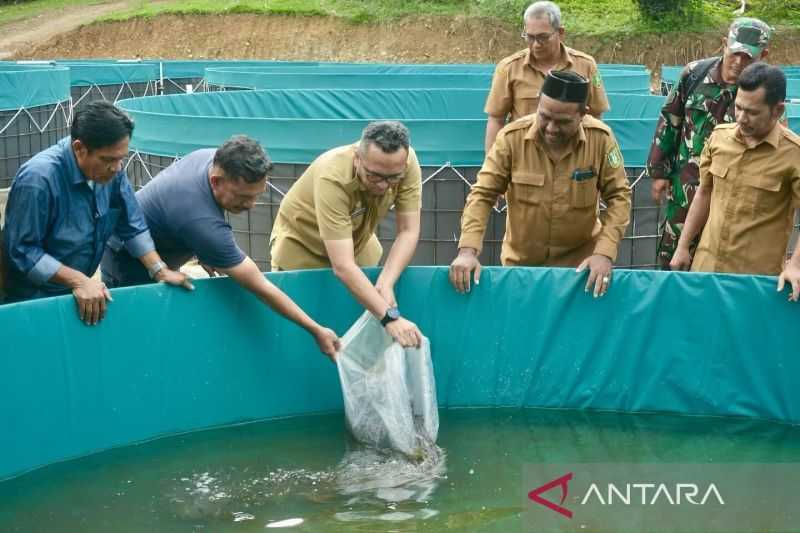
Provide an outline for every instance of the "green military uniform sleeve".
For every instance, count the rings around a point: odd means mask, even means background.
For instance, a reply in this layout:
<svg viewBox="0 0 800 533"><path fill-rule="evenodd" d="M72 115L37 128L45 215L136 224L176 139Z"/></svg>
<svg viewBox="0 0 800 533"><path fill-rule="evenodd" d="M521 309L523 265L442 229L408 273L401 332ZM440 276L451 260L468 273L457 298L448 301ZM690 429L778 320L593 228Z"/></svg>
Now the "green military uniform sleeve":
<svg viewBox="0 0 800 533"><path fill-rule="evenodd" d="M476 183L472 185L470 192L467 198L461 221L461 235L458 248L474 248L480 253L489 217L499 195L504 194L507 190L510 177L511 164L510 149L506 134L501 130L478 175Z"/></svg>
<svg viewBox="0 0 800 533"><path fill-rule="evenodd" d="M690 72L688 68L683 71L679 80L671 89L662 107L653 141L647 162L647 170L651 178L658 179L667 179L673 171L678 152L685 112L685 107L688 97L686 84Z"/></svg>
<svg viewBox="0 0 800 533"><path fill-rule="evenodd" d="M612 261L616 260L619 244L622 239L630 219L631 201L631 192L630 185L624 170L624 163L619 146L613 134L609 132L604 149L604 156L599 167L599 187L601 198L608 208L600 214L602 229L595 242L594 254L599 254L609 257Z"/></svg>
<svg viewBox="0 0 800 533"><path fill-rule="evenodd" d="M317 223L322 240L333 240L352 239L353 232L350 208L350 196L341 183L333 178L323 176L315 180L314 187L314 197Z"/></svg>
<svg viewBox="0 0 800 533"><path fill-rule="evenodd" d="M415 212L421 210L421 196L422 192L421 173L421 169L415 151L411 148L409 152L405 178L400 182L397 196L395 200L395 208L397 212Z"/></svg>

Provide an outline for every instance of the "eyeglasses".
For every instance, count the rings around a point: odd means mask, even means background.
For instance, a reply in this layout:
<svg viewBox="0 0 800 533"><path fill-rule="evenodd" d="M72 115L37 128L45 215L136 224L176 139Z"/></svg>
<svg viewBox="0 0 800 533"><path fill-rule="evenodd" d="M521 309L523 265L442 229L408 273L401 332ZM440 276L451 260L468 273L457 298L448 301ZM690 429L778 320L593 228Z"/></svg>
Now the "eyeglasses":
<svg viewBox="0 0 800 533"><path fill-rule="evenodd" d="M361 161L361 169L362 169L366 179L372 183L376 184L385 181L391 185L399 183L403 178L405 174L385 175L369 170Z"/></svg>
<svg viewBox="0 0 800 533"><path fill-rule="evenodd" d="M525 42L531 43L536 42L540 44L545 44L558 32L553 30L553 32L534 35L529 34L523 31L520 36L527 41Z"/></svg>

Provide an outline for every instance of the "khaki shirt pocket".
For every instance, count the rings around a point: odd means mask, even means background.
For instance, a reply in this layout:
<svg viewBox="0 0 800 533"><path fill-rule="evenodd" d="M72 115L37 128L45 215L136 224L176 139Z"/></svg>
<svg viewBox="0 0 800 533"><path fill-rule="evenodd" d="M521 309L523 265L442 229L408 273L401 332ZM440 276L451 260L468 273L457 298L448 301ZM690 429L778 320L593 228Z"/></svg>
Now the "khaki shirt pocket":
<svg viewBox="0 0 800 533"><path fill-rule="evenodd" d="M521 84L518 84L515 90L514 97L514 109L516 114L515 118L520 118L520 117L535 113L537 111L540 97L540 89Z"/></svg>
<svg viewBox="0 0 800 533"><path fill-rule="evenodd" d="M733 174L730 170L729 165L721 161L713 160L708 171L708 176L711 180L715 194L719 196L722 200L727 200L731 193L730 187L732 183Z"/></svg>
<svg viewBox="0 0 800 533"><path fill-rule="evenodd" d="M725 179L728 174L729 170L729 166L720 161L714 160L711 164L709 170L710 174L717 178Z"/></svg>
<svg viewBox="0 0 800 533"><path fill-rule="evenodd" d="M570 179L570 189L571 205L576 208L596 207L598 202L598 179L595 175L594 177L578 181L574 179Z"/></svg>
<svg viewBox="0 0 800 533"><path fill-rule="evenodd" d="M754 178L748 185L761 191L776 192L780 192L782 185L782 181L779 177L772 175L763 175Z"/></svg>
<svg viewBox="0 0 800 533"><path fill-rule="evenodd" d="M780 210L780 206L786 201L786 195L779 194L782 188L782 180L780 176L770 175L760 175L750 179L745 182L747 186L746 191L749 207L754 216L759 217L772 215Z"/></svg>
<svg viewBox="0 0 800 533"><path fill-rule="evenodd" d="M545 176L543 173L519 172L514 172L511 178L511 185L509 193L509 201L516 201L525 204L538 205L543 201Z"/></svg>

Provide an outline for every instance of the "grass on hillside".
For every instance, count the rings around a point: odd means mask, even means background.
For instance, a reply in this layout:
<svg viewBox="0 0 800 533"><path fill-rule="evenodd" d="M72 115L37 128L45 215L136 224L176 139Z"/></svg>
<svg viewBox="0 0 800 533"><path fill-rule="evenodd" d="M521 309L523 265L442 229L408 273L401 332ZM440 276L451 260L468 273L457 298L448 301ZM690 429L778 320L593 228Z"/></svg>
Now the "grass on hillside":
<svg viewBox="0 0 800 533"><path fill-rule="evenodd" d="M511 24L521 24L521 14L530 0L367 0L186 0L167 3L151 4L143 1L137 9L107 17L117 21L139 16L153 16L163 13L253 13L337 16L353 22L381 21L411 15L461 15L494 17ZM739 0L703 0L701 9L688 19L682 16L656 21L642 20L633 0L560 0L559 4L564 15L565 25L571 32L580 34L643 33L678 31L702 31L716 29L727 24L732 19L734 9L739 6ZM800 0L748 0L748 15L762 17L773 25L800 27Z"/></svg>
<svg viewBox="0 0 800 533"><path fill-rule="evenodd" d="M57 14L64 8L74 6L84 6L104 3L103 0L37 0L33 1L24 1L12 4L4 4L0 5L0 24L11 22L36 16L46 12L50 12Z"/></svg>
<svg viewBox="0 0 800 533"><path fill-rule="evenodd" d="M106 16L102 20L126 20L138 17L152 17L161 14L211 14L234 13L281 14L304 16L334 16L356 23L383 21L406 16L423 15L455 16L459 15L493 17L510 24L521 25L521 13L531 0L177 0L154 3L141 0L132 4L133 8ZM734 9L739 6L739 0L702 0L702 8L689 17L674 16L658 21L644 20L639 14L634 0L560 0L565 25L571 33L588 35L704 31L722 28L732 19ZM747 15L761 17L774 26L800 28L800 0L748 0ZM0 8L0 23L9 20L77 4L97 4L99 0L35 0L30 2Z"/></svg>

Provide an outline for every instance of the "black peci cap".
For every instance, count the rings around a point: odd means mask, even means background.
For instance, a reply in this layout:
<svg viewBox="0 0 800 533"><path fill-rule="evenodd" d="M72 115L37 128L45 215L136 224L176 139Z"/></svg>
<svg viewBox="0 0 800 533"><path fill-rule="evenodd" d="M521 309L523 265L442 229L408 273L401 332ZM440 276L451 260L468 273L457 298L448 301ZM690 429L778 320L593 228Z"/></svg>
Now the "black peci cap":
<svg viewBox="0 0 800 533"><path fill-rule="evenodd" d="M589 88L589 81L573 71L554 71L549 72L546 78L541 91L544 94L559 101L566 102L585 104L587 100Z"/></svg>

